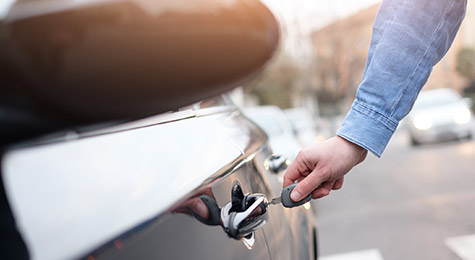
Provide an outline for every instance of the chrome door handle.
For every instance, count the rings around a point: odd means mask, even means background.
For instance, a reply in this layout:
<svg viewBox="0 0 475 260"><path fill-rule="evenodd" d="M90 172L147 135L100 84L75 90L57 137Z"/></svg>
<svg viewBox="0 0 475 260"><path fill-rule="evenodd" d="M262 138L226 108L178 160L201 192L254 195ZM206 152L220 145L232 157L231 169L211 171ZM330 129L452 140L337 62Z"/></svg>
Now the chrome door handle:
<svg viewBox="0 0 475 260"><path fill-rule="evenodd" d="M247 195L243 198L252 204L244 210L240 212L232 211L232 202L230 202L224 206L221 210L221 220L224 228L227 234L231 237L236 239L240 239L244 237L251 237L252 233L256 231L266 224L268 218L267 209L267 200L264 194L253 194Z"/></svg>
<svg viewBox="0 0 475 260"><path fill-rule="evenodd" d="M279 172L284 170L290 165L290 161L285 157L281 155L272 155L266 159L264 163L265 168L270 170L275 173L279 173Z"/></svg>

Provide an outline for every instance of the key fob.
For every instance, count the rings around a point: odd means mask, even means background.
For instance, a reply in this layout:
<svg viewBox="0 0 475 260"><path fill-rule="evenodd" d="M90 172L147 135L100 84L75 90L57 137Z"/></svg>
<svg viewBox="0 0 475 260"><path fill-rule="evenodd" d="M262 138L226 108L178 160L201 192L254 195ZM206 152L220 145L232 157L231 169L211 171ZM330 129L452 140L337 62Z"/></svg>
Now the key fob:
<svg viewBox="0 0 475 260"><path fill-rule="evenodd" d="M287 208L290 208L302 205L311 200L312 198L312 194L309 194L308 196L301 200L297 202L292 201L290 197L290 195L292 191L297 185L297 183L295 183L285 187L282 191L281 196L281 201L283 206Z"/></svg>

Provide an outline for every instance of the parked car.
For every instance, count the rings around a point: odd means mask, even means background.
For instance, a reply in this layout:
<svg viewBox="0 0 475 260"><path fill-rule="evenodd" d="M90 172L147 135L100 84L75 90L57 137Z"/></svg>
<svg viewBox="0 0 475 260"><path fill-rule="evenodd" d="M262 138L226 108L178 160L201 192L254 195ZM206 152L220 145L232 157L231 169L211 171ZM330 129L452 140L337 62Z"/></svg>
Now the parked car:
<svg viewBox="0 0 475 260"><path fill-rule="evenodd" d="M279 177L286 166L269 146L265 133L241 114L225 95L216 95L246 82L260 71L277 48L279 32L275 18L260 1L250 0L197 2L192 0L174 1L133 0L111 1L18 0L0 14L0 110L5 111L0 118L1 178L0 259L316 259L316 232L310 204L291 209L276 205L268 205L267 201L279 195L282 189Z"/></svg>
<svg viewBox="0 0 475 260"><path fill-rule="evenodd" d="M273 150L278 154L286 156L290 161L294 160L298 153L302 147L293 132L292 127L281 109L275 106L259 106L245 109L244 114L264 130L268 135L270 144Z"/></svg>
<svg viewBox="0 0 475 260"><path fill-rule="evenodd" d="M223 220L231 214L244 214L251 207L262 206L263 201L279 196L282 187L276 171L269 167L275 157L267 144L267 137L259 128L242 116L238 110L223 97L213 101L214 107L200 108L201 103L182 111L160 115L126 124L84 133L67 133L62 137L38 143L32 143L7 152L3 161L3 178L8 197L21 234L24 238L33 259L279 259L314 259L316 248L314 220L309 206L287 209L279 205L264 206L264 213L246 216L230 230ZM255 224L257 228L248 228Z"/></svg>
<svg viewBox="0 0 475 260"><path fill-rule="evenodd" d="M309 112L308 110L301 108L293 108L289 109L285 109L284 112L292 126L292 128L300 143L304 147L306 147L322 141L329 137L328 129L322 129L314 118Z"/></svg>
<svg viewBox="0 0 475 260"><path fill-rule="evenodd" d="M471 101L463 98L455 91L452 89L443 88L445 89L427 90L421 92L414 106L413 110L408 116L406 120L410 139L412 145L418 145L423 143L465 138L470 139L472 136L472 120Z"/></svg>

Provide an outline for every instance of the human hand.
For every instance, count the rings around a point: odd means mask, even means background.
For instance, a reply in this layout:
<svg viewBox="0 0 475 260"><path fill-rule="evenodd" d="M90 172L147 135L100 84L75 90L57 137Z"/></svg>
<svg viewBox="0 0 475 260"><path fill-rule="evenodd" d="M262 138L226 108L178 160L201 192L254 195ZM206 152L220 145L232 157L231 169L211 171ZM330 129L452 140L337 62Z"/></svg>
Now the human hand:
<svg viewBox="0 0 475 260"><path fill-rule="evenodd" d="M284 176L283 185L285 187L297 181L299 182L291 194L292 201L298 201L312 193L312 198L317 199L328 195L331 190L337 190L341 188L343 184L344 175L350 171L353 167L362 162L366 158L367 150L338 136L336 136L315 145L301 150L296 158L288 168Z"/></svg>
<svg viewBox="0 0 475 260"><path fill-rule="evenodd" d="M202 190L198 193L194 194L194 195L183 202L174 210L174 212L192 215L192 211L193 212L200 217L206 220L210 217L210 212L208 208L201 198L202 195L207 195L211 199L215 201L216 201L212 191L211 186L209 186Z"/></svg>

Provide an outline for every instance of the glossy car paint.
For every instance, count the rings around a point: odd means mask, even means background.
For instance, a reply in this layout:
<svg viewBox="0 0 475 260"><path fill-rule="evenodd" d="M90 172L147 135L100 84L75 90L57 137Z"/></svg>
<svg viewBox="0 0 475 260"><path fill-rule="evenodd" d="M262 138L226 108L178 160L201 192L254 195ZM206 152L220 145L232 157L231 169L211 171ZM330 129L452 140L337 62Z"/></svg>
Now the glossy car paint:
<svg viewBox="0 0 475 260"><path fill-rule="evenodd" d="M273 153L267 147L265 134L233 108L224 106L197 110L192 110L159 116L93 135L66 137L53 143L16 149L6 155L3 166L5 184L19 228L25 239L33 259L67 259L81 257L103 259L313 259L312 217L311 211L303 208L285 209L279 205L268 206L269 222L255 233L256 242L250 251L242 241L229 238L220 226L207 226L189 213L197 196L207 194L214 198L220 209L230 202L232 185L238 181L245 193L261 193L270 199L280 194L281 186L278 175L272 173L265 168L264 160Z"/></svg>
<svg viewBox="0 0 475 260"><path fill-rule="evenodd" d="M0 99L0 105L20 115L2 125L2 136L11 135L12 142L34 135L75 126L107 121L145 117L181 107L228 90L246 82L260 71L277 48L280 34L277 22L269 10L259 0L168 0L164 1L146 0L17 0L7 10L0 13L0 92L5 99Z"/></svg>
<svg viewBox="0 0 475 260"><path fill-rule="evenodd" d="M33 259L305 259L312 258L313 246L311 211L301 208L289 210L276 205L268 208L268 222L262 229L255 231L255 242L250 246L229 236L221 226L209 226L196 216L196 200L205 193L221 208L231 201L231 190L237 182L247 194L261 193L270 199L280 193L279 175L272 174L265 166L265 161L271 154L264 134L233 107L213 102L205 101L187 110L150 117L139 121L133 120L181 107L244 83L260 71L278 46L279 31L276 20L266 7L256 0L182 0L178 1L128 0L75 1L71 0L18 0L0 15L0 106L9 116L0 121L1 146L5 152L2 162L2 179L18 226ZM97 126L85 131L76 127L100 122L110 124L110 120L132 121L111 127ZM40 142L24 142L29 138L64 129L53 137L44 136Z"/></svg>
<svg viewBox="0 0 475 260"><path fill-rule="evenodd" d="M307 204L308 209L303 206L291 209L285 208L280 205L271 205L269 209L269 221L263 229L268 239L268 245L272 259L314 259L314 250L316 250L316 241L313 241L312 234L314 230L314 218L310 209L310 204ZM260 174L267 177L266 181L270 187L270 191L267 195L273 198L281 194L282 186L282 171L277 175L265 168L265 159L269 157L272 152L267 147L263 146L256 153L250 168L260 172Z"/></svg>

